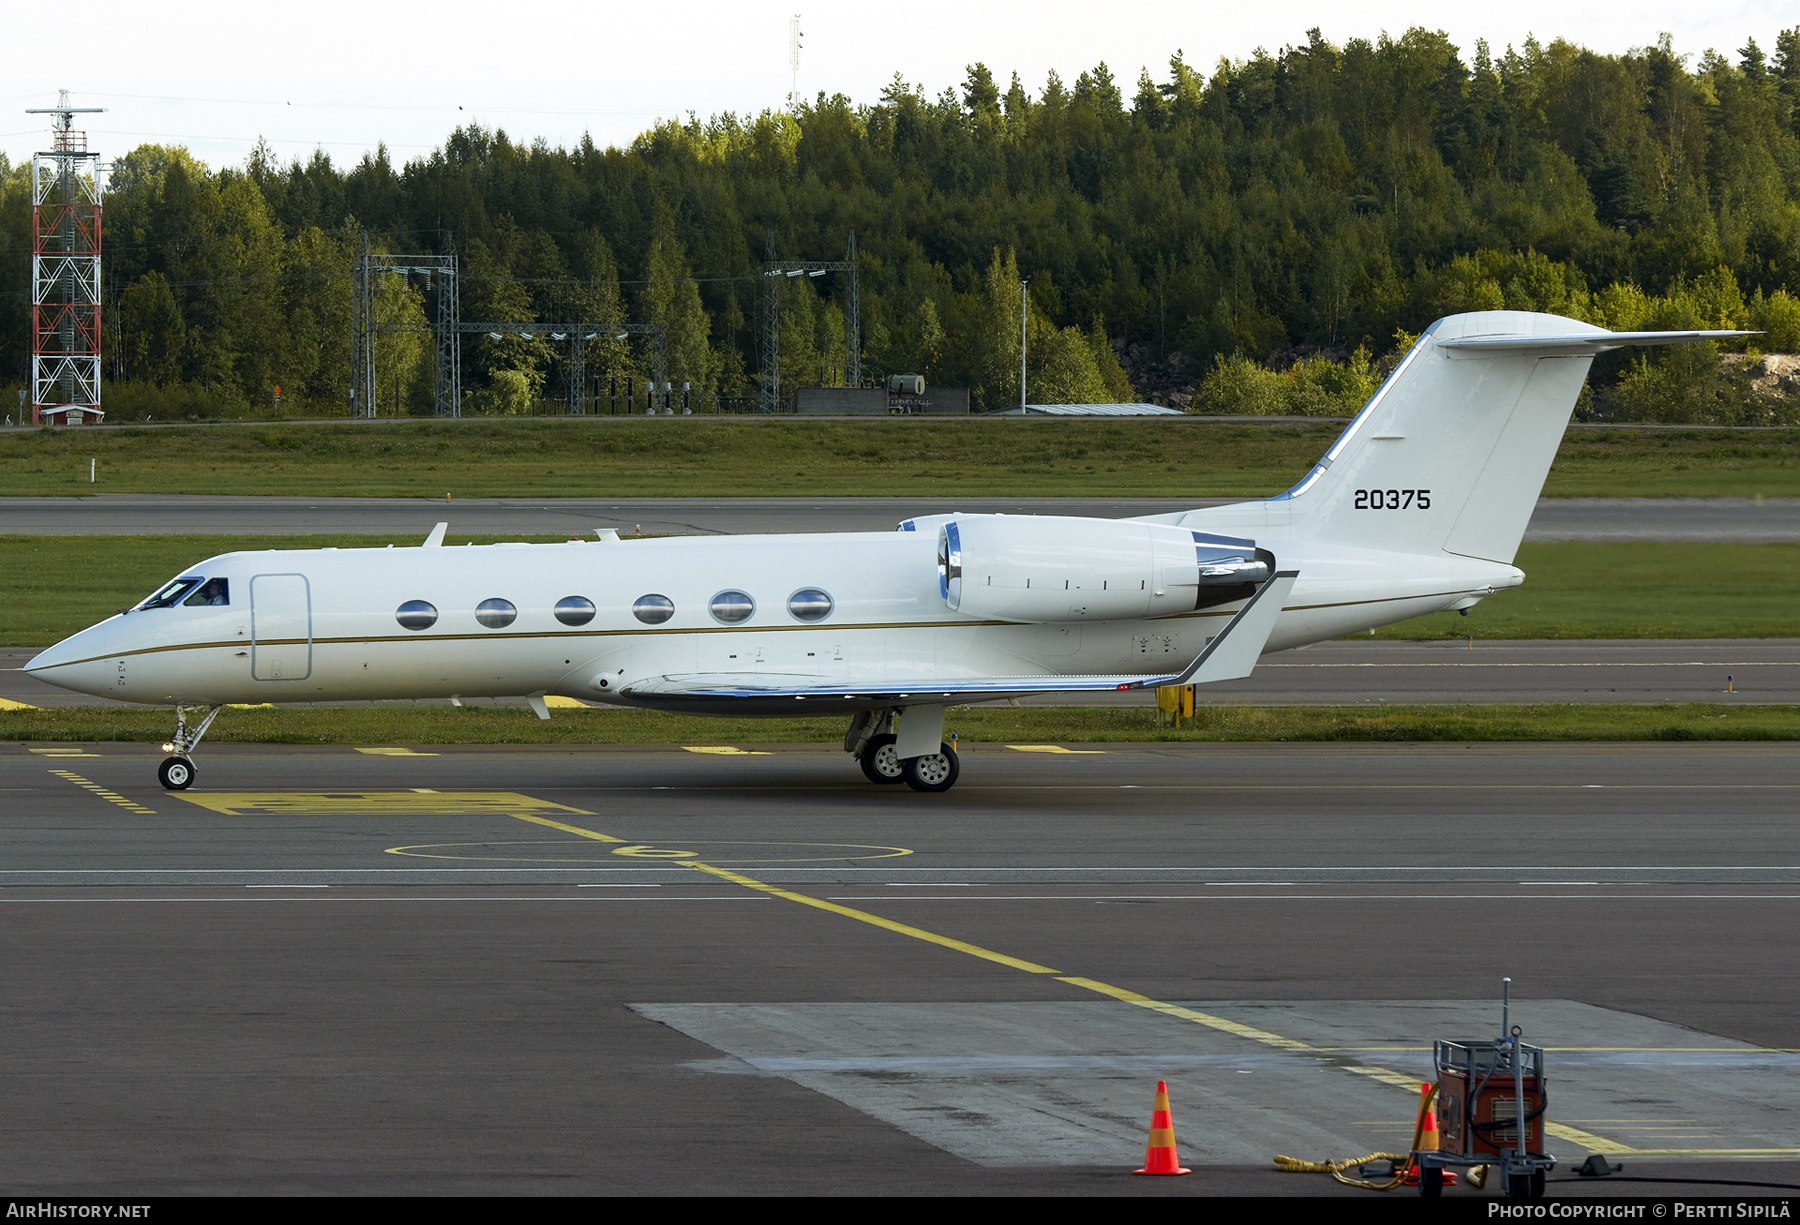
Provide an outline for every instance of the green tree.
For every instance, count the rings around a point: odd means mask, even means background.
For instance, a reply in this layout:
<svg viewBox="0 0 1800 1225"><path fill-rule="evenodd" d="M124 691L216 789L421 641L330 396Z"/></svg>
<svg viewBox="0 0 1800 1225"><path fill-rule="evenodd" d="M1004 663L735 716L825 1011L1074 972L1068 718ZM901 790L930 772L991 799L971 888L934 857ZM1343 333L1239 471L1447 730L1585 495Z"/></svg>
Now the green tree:
<svg viewBox="0 0 1800 1225"><path fill-rule="evenodd" d="M461 310L465 320L514 325L539 322L528 288L513 277L482 242L472 243L466 262ZM496 330L478 335L475 345L480 363L497 393L508 403L517 403L513 382L509 379L503 392L494 379L501 372L515 372L523 379L527 397L534 400L543 395L549 366L556 354L547 335L534 330Z"/></svg>
<svg viewBox="0 0 1800 1225"><path fill-rule="evenodd" d="M123 378L146 380L159 387L165 387L179 381L186 328L163 274L153 271L146 273L122 295L116 337L123 352Z"/></svg>
<svg viewBox="0 0 1800 1225"><path fill-rule="evenodd" d="M665 212L660 215L645 265L644 309L647 319L668 329L668 380L678 392L684 382L690 383L695 394L705 399L715 394L717 367L710 344L710 321L702 308L697 285L691 273L683 247L674 232L673 218Z"/></svg>

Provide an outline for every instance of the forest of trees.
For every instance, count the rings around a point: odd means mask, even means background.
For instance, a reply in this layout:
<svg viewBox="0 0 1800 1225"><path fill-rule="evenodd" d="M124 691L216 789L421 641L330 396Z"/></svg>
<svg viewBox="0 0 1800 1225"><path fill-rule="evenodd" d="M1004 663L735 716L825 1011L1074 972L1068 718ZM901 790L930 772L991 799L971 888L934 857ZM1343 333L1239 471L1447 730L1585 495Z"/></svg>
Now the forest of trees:
<svg viewBox="0 0 1800 1225"><path fill-rule="evenodd" d="M1617 56L1562 43L1462 49L1426 29L1333 45L1314 29L1301 44L1202 71L1176 52L1163 72L1121 83L1105 65L1031 92L974 64L961 87L934 98L896 76L873 106L822 95L795 111L661 124L622 149L514 143L504 132L462 127L431 155L396 167L383 150L346 169L321 152L283 166L261 143L243 166L211 170L177 147L148 145L115 156L105 201L106 405L112 418L214 416L265 410L278 383L290 412L343 414L349 401L350 261L366 230L376 251L459 254L464 319L661 323L668 330L669 376L709 397L755 394L766 231L783 259L841 260L851 229L858 235L865 382L902 370L970 389L977 410L1018 399L1019 277L1029 276L1031 398L1070 401L1147 398L1208 411L1340 411L1358 401L1409 336L1443 313L1497 307L1550 310L1614 327L1756 327L1764 352L1800 351L1800 26L1726 54L1684 55L1664 40ZM1647 358L1602 358L1585 415L1733 423L1794 419L1790 396L1757 394L1706 346ZM782 388L842 379L845 277L781 279ZM464 347L470 408L502 412L561 395L563 349L550 339L482 336ZM0 370L15 389L29 368L29 168L0 161ZM387 332L377 347L378 381L415 413L430 410L430 338ZM641 342L606 335L589 348L589 372L642 379L648 359ZM394 278L380 292L383 318L425 318L421 290Z"/></svg>

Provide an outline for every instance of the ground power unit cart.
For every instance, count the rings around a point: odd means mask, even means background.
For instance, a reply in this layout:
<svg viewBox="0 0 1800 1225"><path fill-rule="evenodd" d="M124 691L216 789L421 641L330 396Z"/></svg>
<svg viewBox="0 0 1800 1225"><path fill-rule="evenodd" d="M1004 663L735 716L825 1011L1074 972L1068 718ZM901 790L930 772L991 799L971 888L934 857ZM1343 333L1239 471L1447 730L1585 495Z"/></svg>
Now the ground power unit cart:
<svg viewBox="0 0 1800 1225"><path fill-rule="evenodd" d="M1544 1118L1548 1100L1543 1049L1522 1043L1520 1027L1507 1025L1509 1000L1503 1000L1502 1036L1487 1042L1436 1041L1433 1048L1438 1088L1434 1102L1440 1141L1439 1148L1416 1153L1421 1195L1441 1196L1446 1167L1498 1166L1508 1199L1541 1198L1546 1173L1556 1165L1555 1157L1543 1151Z"/></svg>

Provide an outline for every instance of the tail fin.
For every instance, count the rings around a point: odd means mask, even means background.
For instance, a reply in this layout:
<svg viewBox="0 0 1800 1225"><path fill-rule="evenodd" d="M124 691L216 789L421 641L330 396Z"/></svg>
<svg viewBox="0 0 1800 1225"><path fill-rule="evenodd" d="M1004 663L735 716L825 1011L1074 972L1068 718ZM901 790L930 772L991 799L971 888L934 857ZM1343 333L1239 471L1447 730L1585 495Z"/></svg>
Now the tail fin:
<svg viewBox="0 0 1800 1225"><path fill-rule="evenodd" d="M1265 504L1270 527L1317 539L1411 553L1447 552L1506 563L1513 560L1594 356L1611 348L1724 338L1750 334L1738 332L1615 333L1567 318L1527 312L1497 311L1449 316L1432 324L1315 468L1291 490Z"/></svg>

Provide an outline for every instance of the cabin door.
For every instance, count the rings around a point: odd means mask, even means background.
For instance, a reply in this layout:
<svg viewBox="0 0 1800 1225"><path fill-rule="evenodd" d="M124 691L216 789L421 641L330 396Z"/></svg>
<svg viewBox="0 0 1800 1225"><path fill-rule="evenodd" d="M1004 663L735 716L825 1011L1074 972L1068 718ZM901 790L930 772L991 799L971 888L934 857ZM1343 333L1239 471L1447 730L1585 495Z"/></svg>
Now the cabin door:
<svg viewBox="0 0 1800 1225"><path fill-rule="evenodd" d="M305 576L297 574L255 575L251 581L252 623L252 674L254 679L268 681L303 680L311 676L312 644L309 583Z"/></svg>

